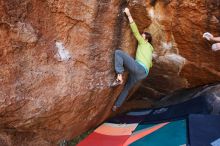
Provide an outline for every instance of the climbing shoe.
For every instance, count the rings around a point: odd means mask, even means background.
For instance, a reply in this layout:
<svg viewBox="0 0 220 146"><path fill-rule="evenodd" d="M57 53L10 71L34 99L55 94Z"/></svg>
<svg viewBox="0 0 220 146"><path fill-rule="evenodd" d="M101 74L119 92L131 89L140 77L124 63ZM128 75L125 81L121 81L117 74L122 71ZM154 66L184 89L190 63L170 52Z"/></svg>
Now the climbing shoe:
<svg viewBox="0 0 220 146"><path fill-rule="evenodd" d="M118 107L114 105L112 108L113 113L114 112L117 111Z"/></svg>
<svg viewBox="0 0 220 146"><path fill-rule="evenodd" d="M121 81L117 79L109 86L111 87L115 87L123 83L121 82L123 81Z"/></svg>

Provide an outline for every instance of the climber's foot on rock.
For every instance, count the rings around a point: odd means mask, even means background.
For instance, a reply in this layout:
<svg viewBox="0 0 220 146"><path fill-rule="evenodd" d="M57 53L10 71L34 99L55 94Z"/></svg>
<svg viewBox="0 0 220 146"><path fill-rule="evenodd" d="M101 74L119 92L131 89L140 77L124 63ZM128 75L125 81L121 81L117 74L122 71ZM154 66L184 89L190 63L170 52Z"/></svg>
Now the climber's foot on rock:
<svg viewBox="0 0 220 146"><path fill-rule="evenodd" d="M112 108L113 113L114 112L117 111L118 107L114 105Z"/></svg>
<svg viewBox="0 0 220 146"><path fill-rule="evenodd" d="M117 79L109 86L114 87L115 87L123 83L119 80Z"/></svg>
<svg viewBox="0 0 220 146"><path fill-rule="evenodd" d="M109 86L114 87L115 87L122 84L123 83L122 74L118 74L116 80Z"/></svg>

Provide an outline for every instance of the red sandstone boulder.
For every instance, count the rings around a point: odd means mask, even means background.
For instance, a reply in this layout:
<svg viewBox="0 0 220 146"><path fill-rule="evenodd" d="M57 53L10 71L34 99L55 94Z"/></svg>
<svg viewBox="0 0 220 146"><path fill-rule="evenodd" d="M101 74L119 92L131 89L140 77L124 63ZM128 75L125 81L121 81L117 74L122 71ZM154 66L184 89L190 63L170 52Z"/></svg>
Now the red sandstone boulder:
<svg viewBox="0 0 220 146"><path fill-rule="evenodd" d="M127 1L109 0L45 0L0 0L0 7L0 105L1 122L0 145L55 145L63 139L69 139L99 124L109 116L111 108L122 88L112 89L108 87L114 77L113 62L113 51L119 47L131 54L135 53L136 42L130 31L127 21L122 12L122 8L126 6ZM201 0L180 2L176 0L166 3L159 1L153 6L143 0L130 0L129 6L141 32L145 28L153 34L155 51L154 58L154 65L148 79L143 84L140 89L142 94L157 97L180 88L191 87L202 84L218 81L220 77L219 52L211 52L209 43L201 38L203 32L209 31L216 35L219 31L219 5L218 0L211 0L207 2Z"/></svg>

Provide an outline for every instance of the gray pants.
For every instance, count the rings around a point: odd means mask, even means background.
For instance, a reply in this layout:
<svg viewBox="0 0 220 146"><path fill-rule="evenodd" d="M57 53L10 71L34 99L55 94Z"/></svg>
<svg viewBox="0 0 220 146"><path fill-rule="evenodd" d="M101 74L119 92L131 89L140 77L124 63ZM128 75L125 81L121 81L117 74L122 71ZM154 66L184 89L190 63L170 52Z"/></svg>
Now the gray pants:
<svg viewBox="0 0 220 146"><path fill-rule="evenodd" d="M115 70L117 74L122 74L124 71L124 66L129 72L129 76L124 88L120 94L115 104L115 106L119 107L122 105L126 98L128 94L130 89L139 81L147 77L147 74L143 66L142 66L137 62L130 56L124 52L120 50L116 50L115 53Z"/></svg>

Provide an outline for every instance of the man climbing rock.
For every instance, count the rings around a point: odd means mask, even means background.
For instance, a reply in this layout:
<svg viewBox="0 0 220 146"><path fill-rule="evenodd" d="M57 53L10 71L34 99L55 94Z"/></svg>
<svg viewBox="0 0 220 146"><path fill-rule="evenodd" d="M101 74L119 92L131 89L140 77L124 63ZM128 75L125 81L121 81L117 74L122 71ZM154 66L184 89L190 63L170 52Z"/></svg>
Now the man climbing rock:
<svg viewBox="0 0 220 146"><path fill-rule="evenodd" d="M211 33L207 32L203 34L203 37L207 39L209 41L217 42L212 45L212 49L213 51L217 51L220 50L220 37L214 37Z"/></svg>
<svg viewBox="0 0 220 146"><path fill-rule="evenodd" d="M125 86L115 104L112 109L114 112L119 107L120 107L125 100L127 95L129 91L135 84L141 80L146 78L149 72L149 70L152 66L152 53L154 49L151 44L152 38L151 34L146 32L143 32L141 36L136 25L132 17L128 8L125 8L124 12L127 16L130 23L130 26L133 33L138 42L138 45L136 55L136 59L134 59L126 53L120 50L116 50L115 53L115 70L117 74L117 76L116 80L112 83L112 87L122 84L123 82L122 74L123 74L125 68L128 70L129 74L128 80L125 85Z"/></svg>

